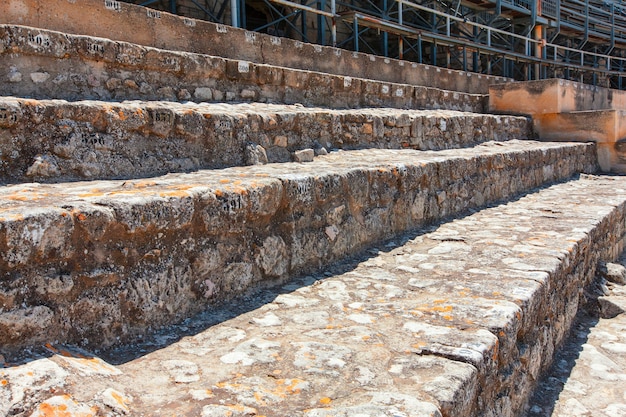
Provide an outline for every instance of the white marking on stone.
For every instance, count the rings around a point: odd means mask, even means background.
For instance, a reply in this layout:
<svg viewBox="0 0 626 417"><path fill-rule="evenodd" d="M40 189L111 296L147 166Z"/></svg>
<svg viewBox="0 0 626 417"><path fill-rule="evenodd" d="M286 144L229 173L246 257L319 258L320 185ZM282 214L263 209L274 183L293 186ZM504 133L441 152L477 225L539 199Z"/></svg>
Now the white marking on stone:
<svg viewBox="0 0 626 417"><path fill-rule="evenodd" d="M250 43L254 43L256 40L256 33L247 31L245 33L245 37L246 41Z"/></svg>
<svg viewBox="0 0 626 417"><path fill-rule="evenodd" d="M249 73L250 69L250 62L244 61L239 61L238 64L238 71L241 73Z"/></svg>
<svg viewBox="0 0 626 417"><path fill-rule="evenodd" d="M105 8L109 10L121 12L121 6L120 2L112 0L105 0L104 5L105 3Z"/></svg>

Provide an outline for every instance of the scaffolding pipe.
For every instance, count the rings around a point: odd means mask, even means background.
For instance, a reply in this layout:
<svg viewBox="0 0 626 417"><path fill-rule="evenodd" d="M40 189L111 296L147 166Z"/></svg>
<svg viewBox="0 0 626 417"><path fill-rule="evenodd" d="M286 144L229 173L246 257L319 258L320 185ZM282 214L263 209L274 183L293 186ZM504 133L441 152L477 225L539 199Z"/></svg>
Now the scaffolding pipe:
<svg viewBox="0 0 626 417"><path fill-rule="evenodd" d="M238 18L239 16L239 6L238 4L239 0L232 0L230 1L231 9L231 25L234 27L240 27Z"/></svg>

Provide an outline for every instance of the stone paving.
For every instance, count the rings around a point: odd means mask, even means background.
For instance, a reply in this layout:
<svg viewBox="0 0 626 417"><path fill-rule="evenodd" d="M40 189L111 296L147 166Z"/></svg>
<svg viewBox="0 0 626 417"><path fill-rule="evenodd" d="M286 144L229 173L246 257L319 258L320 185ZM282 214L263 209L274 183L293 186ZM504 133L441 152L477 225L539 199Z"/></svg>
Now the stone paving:
<svg viewBox="0 0 626 417"><path fill-rule="evenodd" d="M220 310L212 310L184 322L181 326L163 329L145 342L96 356L50 342L42 356L31 355L0 370L0 412L10 416L66 415L287 416L455 416L513 416L522 411L539 375L566 334L584 297L583 289L592 283L599 260L614 260L622 250L626 210L626 178L585 176L579 179L555 185L523 197L372 248L360 258L328 269L322 274L294 279L280 287L255 293ZM595 367L595 372L618 376L606 362ZM619 339L605 347L620 350Z"/></svg>
<svg viewBox="0 0 626 417"><path fill-rule="evenodd" d="M0 329L3 354L53 339L93 347L110 345L142 333L148 328L181 320L209 305L225 301L255 286L275 283L301 273L314 271L353 254L374 243L406 231L503 200L551 182L565 180L578 173L595 171L594 145L521 141L491 142L470 148L436 151L392 150L373 149L337 152L315 158L313 163L270 164L177 174L138 180L89 181L57 184L15 184L0 188Z"/></svg>
<svg viewBox="0 0 626 417"><path fill-rule="evenodd" d="M572 333L556 356L554 364L542 379L527 409L526 417L626 417L626 313L626 288L623 283L600 281L597 289L602 296L600 307L594 302L579 312ZM621 263L626 265L626 259L622 258ZM606 303L611 304L610 309L606 309Z"/></svg>

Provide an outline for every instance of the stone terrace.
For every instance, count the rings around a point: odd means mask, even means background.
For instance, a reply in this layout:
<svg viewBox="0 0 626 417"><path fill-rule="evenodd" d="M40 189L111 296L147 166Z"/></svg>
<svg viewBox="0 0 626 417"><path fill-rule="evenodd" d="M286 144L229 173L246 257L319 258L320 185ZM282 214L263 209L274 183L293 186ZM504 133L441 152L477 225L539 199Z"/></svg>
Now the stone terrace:
<svg viewBox="0 0 626 417"><path fill-rule="evenodd" d="M466 147L490 140L504 141L532 136L531 126L527 118L446 111L412 111L389 108L342 110L305 107L294 105L195 103L155 102L128 102L118 103L95 101L68 102L57 100L37 100L0 97L0 139L5 155L14 155L1 160L0 181L8 182L116 178L126 178L266 162L290 162L297 151L312 149L318 154L337 149L379 148L433 150Z"/></svg>
<svg viewBox="0 0 626 417"><path fill-rule="evenodd" d="M531 121L523 117L484 114L488 84L501 80L309 45L182 18L115 1L48 1L74 20L47 13L38 0L0 3L0 236L0 414L11 416L87 415L272 416L515 416L522 412L540 375L566 334L599 261L614 260L622 249L626 211L626 184L621 178L589 176L598 169L595 144L534 142ZM124 30L133 18L137 31Z"/></svg>
<svg viewBox="0 0 626 417"><path fill-rule="evenodd" d="M512 202L486 209L416 234L405 235L381 247L373 247L361 262L338 265L321 276L313 275L290 281L281 288L257 292L235 307L201 315L179 327L163 330L154 341L108 355L110 363L76 349L47 345L48 357L33 358L26 363L1 370L5 413L12 415L31 409L35 417L60 408L74 415L117 415L284 416L511 416L520 411L540 372L568 330L577 309L583 288L592 280L598 259L615 257L621 251L626 212L626 182L621 178L587 176L532 193Z"/></svg>

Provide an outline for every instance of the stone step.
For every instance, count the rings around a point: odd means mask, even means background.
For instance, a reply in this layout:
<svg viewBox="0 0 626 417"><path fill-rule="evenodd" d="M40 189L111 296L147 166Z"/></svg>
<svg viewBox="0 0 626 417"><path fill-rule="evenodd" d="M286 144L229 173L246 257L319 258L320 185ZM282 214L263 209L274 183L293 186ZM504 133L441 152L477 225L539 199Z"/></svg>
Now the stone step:
<svg viewBox="0 0 626 417"><path fill-rule="evenodd" d="M601 169L606 172L626 174L626 110L592 110L588 111L575 111L563 113L541 114L533 116L533 126L536 133L542 140L553 141L576 141L585 142L592 141L597 144L598 160Z"/></svg>
<svg viewBox="0 0 626 417"><path fill-rule="evenodd" d="M164 50L100 38L79 36L22 26L0 25L0 94L19 97L77 100L84 99L117 100L175 100L214 101L255 101L320 106L332 108L380 107L445 109L480 112L484 111L487 101L486 95L465 93L399 82L394 83L290 68L185 52Z"/></svg>
<svg viewBox="0 0 626 417"><path fill-rule="evenodd" d="M422 111L390 109L372 109L333 110L292 105L273 105L257 103L225 104L158 102L103 102L91 101L69 102L57 100L32 100L6 97L0 100L0 182L6 182L75 180L144 177L184 171L268 162L289 162L299 150L312 149L318 153L336 149L375 148L409 148L425 150L465 147L490 140L526 139L532 136L531 122L523 117L486 115L448 111Z"/></svg>
<svg viewBox="0 0 626 417"><path fill-rule="evenodd" d="M236 416L428 416L432 417L515 416L521 412L539 376L570 327L585 288L593 277L598 261L614 260L623 249L626 218L626 178L620 177L585 176L546 188L504 204L488 208L422 232L410 234L371 251L359 261L340 265L324 274L307 276L279 287L254 293L241 303L199 315L180 326L162 329L153 339L99 356L49 343L45 356L32 356L21 364L7 364L0 371L2 380L0 410L11 416L43 416L45 410L64 410L68 415L93 414Z"/></svg>
<svg viewBox="0 0 626 417"><path fill-rule="evenodd" d="M308 164L286 163L179 174L141 180L96 181L45 185L36 183L5 186L0 189L0 338L4 353L52 340L105 347L144 333L146 329L184 319L199 310L229 300L256 286L277 283L295 275L311 272L363 250L367 246L409 230L523 193L549 182L563 180L579 172L595 170L593 144L555 144L513 140L505 143L492 142L469 148L442 151L372 150L332 152Z"/></svg>
<svg viewBox="0 0 626 417"><path fill-rule="evenodd" d="M501 114L524 114L532 117L535 131L540 140L555 141L593 141L597 143L599 165L604 172L626 173L626 125L622 122L626 108L626 92L557 79L532 81L490 86L489 110Z"/></svg>
<svg viewBox="0 0 626 417"><path fill-rule="evenodd" d="M476 94L487 94L489 84L511 81L505 78L444 69L330 47L305 43L287 38L277 37L204 21L191 19L112 0L82 0L78 2L63 0L6 0L0 3L0 23L23 25L73 34L84 35L164 49L190 52L277 66L393 83L403 83ZM45 46L46 40L35 33L31 43ZM96 41L88 53L97 55L100 44ZM127 60L132 60L134 56L128 55Z"/></svg>
<svg viewBox="0 0 626 417"><path fill-rule="evenodd" d="M618 90L589 85L560 79L549 79L545 80L530 81L493 85L489 86L489 110L493 112L513 114L524 114L534 116L545 114L563 113L576 111L597 110L626 110L626 92Z"/></svg>

